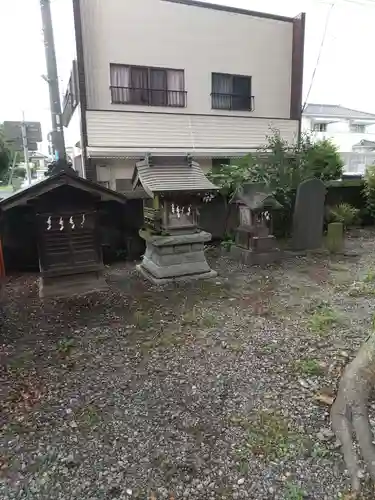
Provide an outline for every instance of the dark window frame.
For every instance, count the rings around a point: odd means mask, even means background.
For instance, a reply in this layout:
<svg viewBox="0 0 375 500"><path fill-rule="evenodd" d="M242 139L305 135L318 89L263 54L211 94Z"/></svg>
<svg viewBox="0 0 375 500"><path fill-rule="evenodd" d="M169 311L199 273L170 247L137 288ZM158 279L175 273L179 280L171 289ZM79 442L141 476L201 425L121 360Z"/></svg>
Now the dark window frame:
<svg viewBox="0 0 375 500"><path fill-rule="evenodd" d="M216 72L211 72L211 105L212 109L220 110L243 111L254 111L255 107L254 97L252 94L252 75L245 75ZM222 93L214 92L215 86L215 78L219 77L228 78L231 80L231 93L222 92ZM234 93L235 81L236 77L238 80L247 80L249 89L248 95L242 94L244 93L238 94Z"/></svg>
<svg viewBox="0 0 375 500"><path fill-rule="evenodd" d="M327 132L327 123L323 122L315 122L313 125L313 132L319 132L323 133Z"/></svg>
<svg viewBox="0 0 375 500"><path fill-rule="evenodd" d="M365 134L366 132L366 124L362 124L352 123L350 125L350 132L352 133L356 133Z"/></svg>
<svg viewBox="0 0 375 500"><path fill-rule="evenodd" d="M76 61L73 61L73 65L68 83L67 88L63 97L62 108L62 118L63 126L68 127L75 110L79 103L78 79L77 66Z"/></svg>
<svg viewBox="0 0 375 500"><path fill-rule="evenodd" d="M185 70L180 68L176 68L152 66L131 65L126 64L110 63L110 78L111 104L134 105L164 107L186 107L187 103L187 92L185 89ZM129 72L129 87L119 87L112 84L112 68L127 68ZM138 88L132 87L132 70L147 71L147 88ZM168 89L168 71L173 72L179 72L182 76L182 90ZM151 87L152 77L153 72L164 73L165 88L160 89ZM116 91L121 90L129 91L127 99L116 98ZM169 98L175 96L175 102Z"/></svg>

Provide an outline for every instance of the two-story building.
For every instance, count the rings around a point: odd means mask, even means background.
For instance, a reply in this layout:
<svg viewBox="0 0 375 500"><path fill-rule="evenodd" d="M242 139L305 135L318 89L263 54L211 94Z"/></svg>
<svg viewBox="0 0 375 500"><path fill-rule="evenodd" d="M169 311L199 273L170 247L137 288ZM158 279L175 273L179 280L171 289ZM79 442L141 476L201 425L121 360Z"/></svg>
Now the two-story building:
<svg viewBox="0 0 375 500"><path fill-rule="evenodd" d="M314 139L329 139L338 149L343 159L346 173L363 174L367 165L373 164L375 160L375 114L365 112L351 109L339 105L317 104L308 104L303 112L302 125L302 130L311 134Z"/></svg>
<svg viewBox="0 0 375 500"><path fill-rule="evenodd" d="M67 146L74 147L74 164L86 177L121 191L128 189L135 161L148 153L164 155L193 155L205 170L210 169L214 161L221 163L227 158L240 157L264 145L272 128L278 130L283 138L290 142L297 140L301 122L305 14L292 18L256 12L191 0L73 0L76 47L76 56L63 104Z"/></svg>

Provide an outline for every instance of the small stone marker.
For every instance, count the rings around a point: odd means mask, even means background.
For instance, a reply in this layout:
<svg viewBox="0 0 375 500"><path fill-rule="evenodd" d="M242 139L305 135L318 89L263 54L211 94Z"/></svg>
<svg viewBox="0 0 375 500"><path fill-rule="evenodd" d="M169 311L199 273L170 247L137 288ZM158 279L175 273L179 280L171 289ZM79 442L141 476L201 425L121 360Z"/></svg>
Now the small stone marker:
<svg viewBox="0 0 375 500"><path fill-rule="evenodd" d="M339 252L343 249L344 243L344 227L342 223L338 222L328 224L327 231L326 246L329 251L333 253Z"/></svg>
<svg viewBox="0 0 375 500"><path fill-rule="evenodd" d="M301 250L316 249L321 247L323 242L324 203L325 202L326 190L324 183L318 179L311 179L303 182L298 186L295 206L293 220L293 232L292 245L294 250Z"/></svg>

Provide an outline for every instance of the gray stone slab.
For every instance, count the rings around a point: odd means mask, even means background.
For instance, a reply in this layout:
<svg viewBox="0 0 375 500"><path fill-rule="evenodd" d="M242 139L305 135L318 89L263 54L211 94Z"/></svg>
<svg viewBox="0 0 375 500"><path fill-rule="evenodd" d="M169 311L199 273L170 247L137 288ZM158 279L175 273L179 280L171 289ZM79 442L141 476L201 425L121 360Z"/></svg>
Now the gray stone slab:
<svg viewBox="0 0 375 500"><path fill-rule="evenodd" d="M204 231L199 231L194 233L186 234L180 234L164 236L156 235L152 235L146 231L142 230L139 233L142 238L147 242L145 243L151 243L156 246L169 246L189 244L207 242L211 241L212 235Z"/></svg>
<svg viewBox="0 0 375 500"><path fill-rule="evenodd" d="M293 221L293 229L292 246L294 250L303 250L320 248L323 242L324 207L326 192L325 184L320 179L311 179L303 182L298 187L294 212Z"/></svg>
<svg viewBox="0 0 375 500"><path fill-rule="evenodd" d="M243 263L247 265L254 265L263 266L275 263L280 261L283 257L283 253L279 249L275 249L272 251L264 252L260 253L245 249L235 245L231 247L229 255L230 257Z"/></svg>
<svg viewBox="0 0 375 500"><path fill-rule="evenodd" d="M174 282L181 282L197 280L203 279L216 278L217 276L217 272L213 270L208 271L210 272L182 276L171 278L158 278L149 273L148 270L143 267L143 264L141 264L136 266L137 270L147 279L156 285L162 285Z"/></svg>
<svg viewBox="0 0 375 500"><path fill-rule="evenodd" d="M161 266L150 260L144 257L142 262L142 266L152 275L157 278L170 278L193 275L195 274L206 273L210 271L210 268L206 260L195 262L190 263L188 262L176 264L168 265Z"/></svg>

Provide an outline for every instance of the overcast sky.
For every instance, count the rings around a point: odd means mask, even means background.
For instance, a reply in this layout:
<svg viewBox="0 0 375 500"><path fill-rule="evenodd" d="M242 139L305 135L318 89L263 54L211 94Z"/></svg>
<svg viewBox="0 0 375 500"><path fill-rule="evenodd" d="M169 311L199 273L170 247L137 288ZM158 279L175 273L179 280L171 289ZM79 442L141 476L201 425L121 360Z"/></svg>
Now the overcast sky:
<svg viewBox="0 0 375 500"><path fill-rule="evenodd" d="M375 72L373 60L375 41L374 21L375 17L375 0L215 0L220 4L290 16L294 16L304 10L307 15L305 54L304 92L306 96L316 62L328 13L331 7L331 1L336 3L331 14L326 40L310 96L309 102L338 104L365 111L375 113L375 101L374 90ZM0 121L20 119L23 109L27 120L41 121L44 135L50 130L49 101L47 85L40 76L45 73L45 64L39 0L0 0L1 24L0 35L1 57L0 88ZM64 90L74 54L74 47L70 43L72 26L67 5L73 0L51 0L58 61L60 72L60 92ZM135 0L117 0L130 2Z"/></svg>

